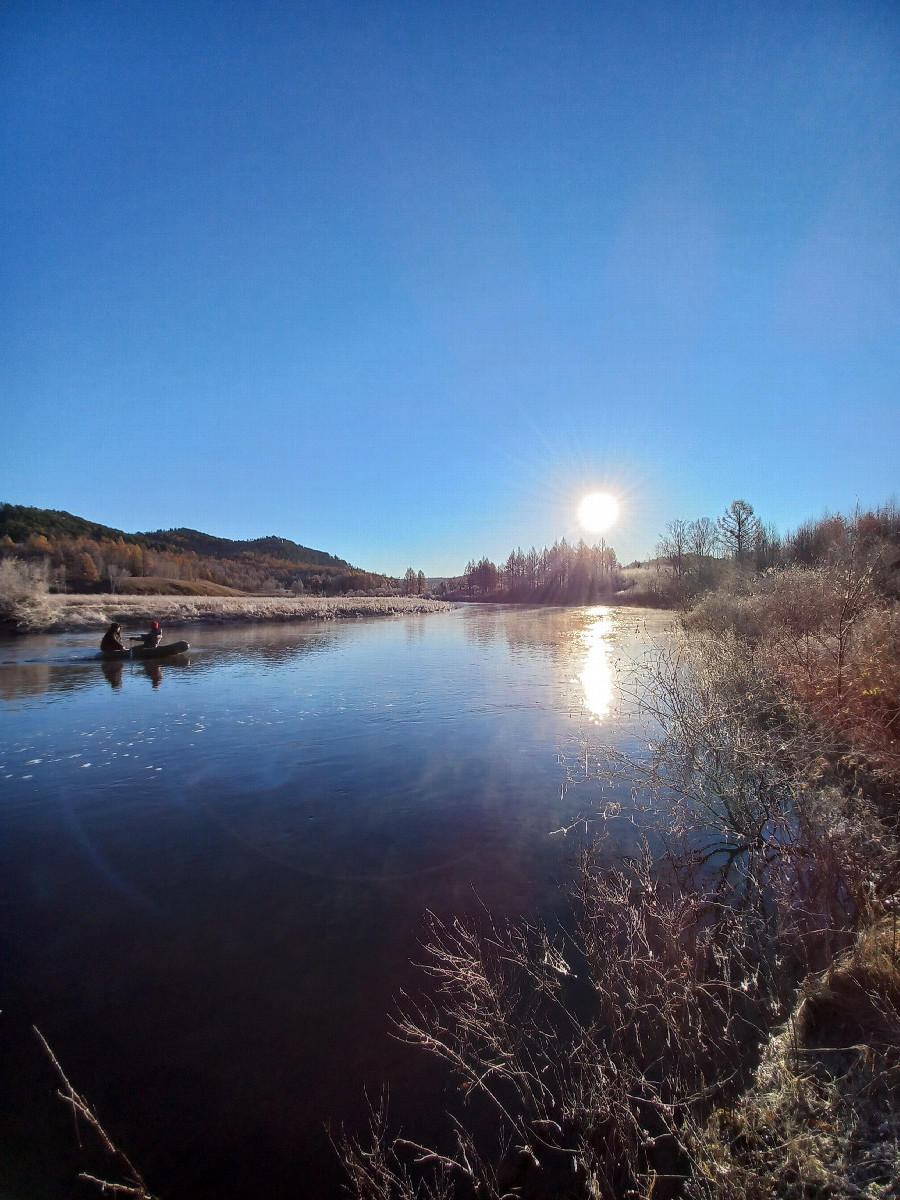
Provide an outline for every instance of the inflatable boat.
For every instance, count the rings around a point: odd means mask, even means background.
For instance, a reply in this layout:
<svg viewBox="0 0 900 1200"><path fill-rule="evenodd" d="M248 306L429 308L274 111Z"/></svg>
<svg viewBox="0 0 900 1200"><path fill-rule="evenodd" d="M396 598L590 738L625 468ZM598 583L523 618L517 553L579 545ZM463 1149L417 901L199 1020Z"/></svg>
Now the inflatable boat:
<svg viewBox="0 0 900 1200"><path fill-rule="evenodd" d="M135 659L154 659L163 658L182 653L190 649L189 643L185 641L180 641L154 647L138 646L121 650L100 651L98 658L105 661L111 661Z"/></svg>

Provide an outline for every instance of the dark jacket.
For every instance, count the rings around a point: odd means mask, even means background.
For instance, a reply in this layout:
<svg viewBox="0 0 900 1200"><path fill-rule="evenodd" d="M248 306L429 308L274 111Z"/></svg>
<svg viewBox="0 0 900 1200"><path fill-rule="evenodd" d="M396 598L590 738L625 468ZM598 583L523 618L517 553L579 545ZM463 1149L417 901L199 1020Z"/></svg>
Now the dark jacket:
<svg viewBox="0 0 900 1200"><path fill-rule="evenodd" d="M130 640L140 641L144 647L153 648L160 644L162 637L162 633L161 629L156 629L144 634L130 637Z"/></svg>
<svg viewBox="0 0 900 1200"><path fill-rule="evenodd" d="M108 651L121 650L125 649L118 632L118 626L111 626L104 635L100 647L101 651Z"/></svg>

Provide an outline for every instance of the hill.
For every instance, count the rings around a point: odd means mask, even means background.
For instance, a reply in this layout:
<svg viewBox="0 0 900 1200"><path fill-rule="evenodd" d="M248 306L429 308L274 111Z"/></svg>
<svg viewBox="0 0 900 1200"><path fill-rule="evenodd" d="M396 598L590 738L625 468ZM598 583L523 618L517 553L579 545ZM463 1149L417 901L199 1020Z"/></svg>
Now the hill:
<svg viewBox="0 0 900 1200"><path fill-rule="evenodd" d="M242 592L276 593L285 591L329 594L391 590L394 581L360 570L339 557L273 535L251 540L225 539L187 528L131 533L84 519L65 511L47 510L6 503L0 505L0 555L36 560L46 565L49 583L54 590L99 591L132 590L140 579L145 589L155 580L181 581L191 584L205 583Z"/></svg>
<svg viewBox="0 0 900 1200"><path fill-rule="evenodd" d="M23 543L36 534L52 539L85 537L95 539L106 538L136 541L141 539L141 535L128 535L117 529L88 521L65 511L47 510L5 503L0 506L0 538L9 537L14 543Z"/></svg>
<svg viewBox="0 0 900 1200"><path fill-rule="evenodd" d="M124 540L126 544L135 544L152 549L167 549L182 553L191 552L203 557L233 559L245 554L276 558L300 565L351 568L348 562L329 553L296 544L290 540L273 536L241 541L222 538L185 528L128 534L120 529L88 521L65 511L47 510L5 503L0 506L0 539L7 535L13 542L22 543L34 535L42 535L51 539L78 538Z"/></svg>
<svg viewBox="0 0 900 1200"><path fill-rule="evenodd" d="M256 555L281 559L295 564L349 568L350 563L326 552L312 549L273 535L252 540L238 541L223 538L184 528L135 535L142 538L203 556L224 559L234 558L244 554Z"/></svg>

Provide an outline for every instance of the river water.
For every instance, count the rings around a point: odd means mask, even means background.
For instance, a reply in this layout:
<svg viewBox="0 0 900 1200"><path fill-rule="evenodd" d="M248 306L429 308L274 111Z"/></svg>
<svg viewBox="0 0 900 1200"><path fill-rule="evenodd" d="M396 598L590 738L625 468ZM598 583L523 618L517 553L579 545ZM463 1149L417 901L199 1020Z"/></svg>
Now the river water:
<svg viewBox="0 0 900 1200"><path fill-rule="evenodd" d="M576 837L553 832L616 795L593 784L566 786L566 760L586 737L639 746L641 732L624 701L621 680L669 622L665 615L636 609L510 609L470 605L437 615L301 624L166 629L166 640L188 639L191 652L160 664L102 664L91 658L96 641L81 635L34 637L0 645L0 1191L5 1200L82 1196L84 1161L53 1073L30 1027L39 1027L75 1085L160 1196L183 1198L337 1196L342 1178L326 1130L362 1125L369 1097L389 1083L392 1109L407 1133L428 1138L442 1122L444 1077L427 1058L391 1039L389 1015L399 989L421 990L423 912L554 918Z"/></svg>

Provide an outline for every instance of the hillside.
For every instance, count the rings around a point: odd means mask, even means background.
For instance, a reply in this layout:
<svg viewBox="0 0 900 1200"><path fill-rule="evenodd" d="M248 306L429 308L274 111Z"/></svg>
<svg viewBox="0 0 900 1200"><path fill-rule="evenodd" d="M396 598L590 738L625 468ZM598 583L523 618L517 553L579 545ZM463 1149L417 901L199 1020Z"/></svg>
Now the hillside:
<svg viewBox="0 0 900 1200"><path fill-rule="evenodd" d="M312 549L273 535L252 540L242 541L221 538L186 528L179 528L135 535L149 541L208 557L228 559L247 554L281 559L295 564L349 568L348 562L326 552Z"/></svg>
<svg viewBox="0 0 900 1200"><path fill-rule="evenodd" d="M40 535L53 539L86 537L95 539L106 538L117 539L121 537L128 541L142 541L142 535L129 535L120 530L91 522L64 511L48 510L4 503L0 507L0 538L9 537L14 543L25 543L31 536Z"/></svg>
<svg viewBox="0 0 900 1200"><path fill-rule="evenodd" d="M389 585L384 577L361 571L339 557L273 535L251 540L232 540L185 528L131 533L84 519L66 511L47 510L5 503L0 505L0 554L46 563L52 590L101 591L134 590L133 580L180 580L190 583L204 582L245 592L311 591L314 595L379 590Z"/></svg>
<svg viewBox="0 0 900 1200"><path fill-rule="evenodd" d="M15 543L25 543L32 535L41 535L54 539L62 538L119 539L153 549L170 549L177 552L192 552L206 558L231 559L247 554L278 558L294 563L310 566L351 567L348 562L326 552L299 545L287 539L271 536L248 541L240 541L222 538L185 528L128 534L120 529L88 521L65 511L47 510L5 503L0 506L0 539L7 535Z"/></svg>

